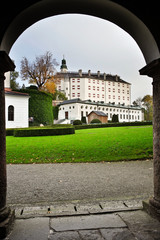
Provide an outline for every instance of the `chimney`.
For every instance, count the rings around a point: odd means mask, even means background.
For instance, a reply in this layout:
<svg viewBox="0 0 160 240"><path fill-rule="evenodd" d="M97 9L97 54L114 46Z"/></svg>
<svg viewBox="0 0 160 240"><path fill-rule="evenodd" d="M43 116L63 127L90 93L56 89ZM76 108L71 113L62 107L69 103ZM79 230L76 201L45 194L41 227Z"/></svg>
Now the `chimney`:
<svg viewBox="0 0 160 240"><path fill-rule="evenodd" d="M116 81L118 81L119 80L119 76L117 74L116 76Z"/></svg>
<svg viewBox="0 0 160 240"><path fill-rule="evenodd" d="M100 77L100 71L97 71L97 76Z"/></svg>
<svg viewBox="0 0 160 240"><path fill-rule="evenodd" d="M106 73L104 73L104 80L106 80Z"/></svg>
<svg viewBox="0 0 160 240"><path fill-rule="evenodd" d="M80 69L79 72L79 76L82 77L82 69Z"/></svg>
<svg viewBox="0 0 160 240"><path fill-rule="evenodd" d="M91 76L91 70L88 70L88 76Z"/></svg>

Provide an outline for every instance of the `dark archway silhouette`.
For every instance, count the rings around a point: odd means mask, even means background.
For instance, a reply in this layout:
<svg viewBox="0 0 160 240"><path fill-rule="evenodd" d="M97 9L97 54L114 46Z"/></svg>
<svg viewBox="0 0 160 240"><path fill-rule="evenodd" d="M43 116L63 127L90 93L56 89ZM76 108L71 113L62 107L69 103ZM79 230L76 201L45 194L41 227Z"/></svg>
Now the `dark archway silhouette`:
<svg viewBox="0 0 160 240"><path fill-rule="evenodd" d="M10 1L7 0L2 3L0 19L1 24L0 29L0 110L0 189L0 238L4 239L9 229L10 223L13 219L13 214L6 205L6 194L7 190L6 171L5 129L5 117L4 78L4 73L8 71L13 71L15 67L8 55L12 46L18 37L30 26L36 22L47 17L68 13L77 13L90 15L111 21L129 33L137 43L143 55L147 65L142 69L140 70L140 74L149 76L153 78L153 130L154 175L154 197L149 201L148 210L150 213L156 215L160 220L160 138L160 57L160 25L159 4L156 0L150 1L140 4L138 0L131 1L117 0L108 1L110 0L26 0L19 2L18 0ZM8 225L4 224L8 220Z"/></svg>

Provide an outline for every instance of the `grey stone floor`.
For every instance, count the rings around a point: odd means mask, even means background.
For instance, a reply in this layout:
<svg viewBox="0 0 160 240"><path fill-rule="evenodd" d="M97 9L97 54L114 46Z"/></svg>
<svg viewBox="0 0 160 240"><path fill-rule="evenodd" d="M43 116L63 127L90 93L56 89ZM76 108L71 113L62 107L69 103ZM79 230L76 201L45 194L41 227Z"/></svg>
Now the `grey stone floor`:
<svg viewBox="0 0 160 240"><path fill-rule="evenodd" d="M98 206L89 204L81 205L77 209L71 204L63 206L58 205L56 206L43 206L21 208L16 210L16 220L12 231L8 237L4 240L160 240L160 222L150 216L142 210L142 203L139 201L128 201L124 202L118 201L103 202L103 208L101 205L101 211L98 210Z"/></svg>

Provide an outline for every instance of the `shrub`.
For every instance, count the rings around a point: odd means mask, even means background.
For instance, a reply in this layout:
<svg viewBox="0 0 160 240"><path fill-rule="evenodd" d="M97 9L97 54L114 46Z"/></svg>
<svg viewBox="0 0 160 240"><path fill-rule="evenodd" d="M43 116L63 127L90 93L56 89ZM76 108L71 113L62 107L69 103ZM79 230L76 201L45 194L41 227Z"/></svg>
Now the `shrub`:
<svg viewBox="0 0 160 240"><path fill-rule="evenodd" d="M57 106L53 106L53 116L56 121L58 119L59 107Z"/></svg>
<svg viewBox="0 0 160 240"><path fill-rule="evenodd" d="M82 123L86 124L87 123L86 119L87 118L83 116L81 120L82 122Z"/></svg>
<svg viewBox="0 0 160 240"><path fill-rule="evenodd" d="M102 122L98 119L94 119L90 122L91 124L96 123L100 123Z"/></svg>
<svg viewBox="0 0 160 240"><path fill-rule="evenodd" d="M15 129L14 132L14 137L22 137L39 136L44 136L61 135L74 134L75 132L75 131L74 127L67 127L69 128L64 127L60 127L58 128L35 128L19 129Z"/></svg>
<svg viewBox="0 0 160 240"><path fill-rule="evenodd" d="M139 126L148 125L152 125L152 122L126 122L122 123L114 123L98 124L91 124L79 126L75 126L75 128L76 130L81 129L85 129L96 128L100 128L113 127L134 126Z"/></svg>
<svg viewBox="0 0 160 240"><path fill-rule="evenodd" d="M113 122L119 122L118 115L117 114L113 114L112 121Z"/></svg>
<svg viewBox="0 0 160 240"><path fill-rule="evenodd" d="M14 134L14 129L6 129L6 136L13 136Z"/></svg>
<svg viewBox="0 0 160 240"><path fill-rule="evenodd" d="M73 123L73 125L82 125L82 121L80 120L74 120Z"/></svg>
<svg viewBox="0 0 160 240"><path fill-rule="evenodd" d="M49 125L53 124L53 113L52 102L52 98L51 94L39 91L34 88L27 88L29 89L21 90L21 92L29 93L28 94L30 95L29 104L29 117L33 117L34 119L34 121L29 124L33 126L41 124L45 125Z"/></svg>

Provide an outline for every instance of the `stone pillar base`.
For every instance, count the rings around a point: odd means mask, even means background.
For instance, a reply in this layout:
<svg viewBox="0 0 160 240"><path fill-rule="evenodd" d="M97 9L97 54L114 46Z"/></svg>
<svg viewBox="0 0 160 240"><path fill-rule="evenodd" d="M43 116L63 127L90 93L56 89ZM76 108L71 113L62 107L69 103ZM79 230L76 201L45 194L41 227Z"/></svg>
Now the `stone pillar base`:
<svg viewBox="0 0 160 240"><path fill-rule="evenodd" d="M0 239L4 239L9 233L11 231L15 216L15 211L13 210L8 209L10 208L6 208L2 211L0 211Z"/></svg>
<svg viewBox="0 0 160 240"><path fill-rule="evenodd" d="M143 207L144 211L145 211L150 215L160 221L160 204L155 203L154 205L155 200L153 199L147 201L143 201Z"/></svg>

